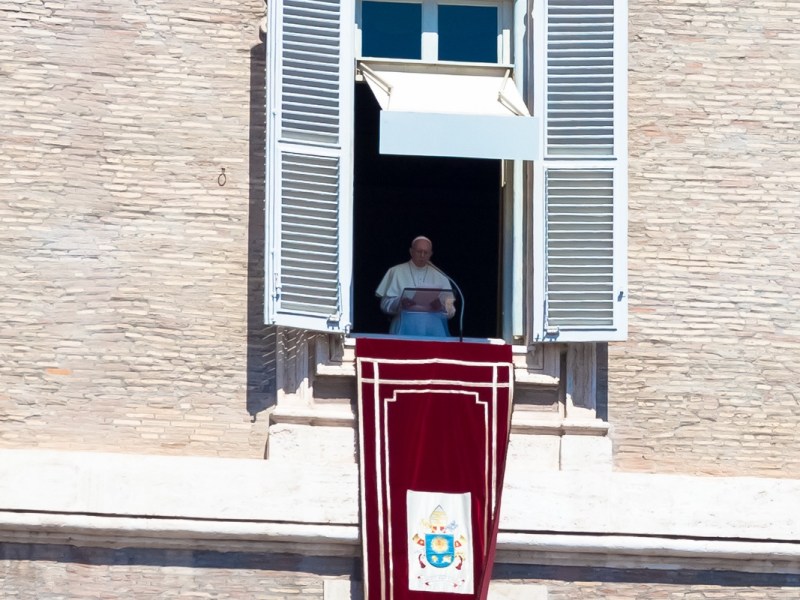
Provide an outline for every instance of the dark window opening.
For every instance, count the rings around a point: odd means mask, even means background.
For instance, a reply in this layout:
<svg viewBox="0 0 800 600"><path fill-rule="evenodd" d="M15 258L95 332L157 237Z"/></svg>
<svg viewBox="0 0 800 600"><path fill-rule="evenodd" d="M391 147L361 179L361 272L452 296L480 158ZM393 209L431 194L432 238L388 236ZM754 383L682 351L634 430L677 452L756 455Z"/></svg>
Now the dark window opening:
<svg viewBox="0 0 800 600"><path fill-rule="evenodd" d="M455 280L463 291L466 301L464 337L500 337L500 288L501 163L497 160L382 155L378 153L380 108L367 85L360 83L356 85L355 103L353 318L353 332L387 334L390 319L381 312L374 291L387 269L396 264L409 260L408 248L411 240L418 235L430 236L434 244L433 262ZM451 335L458 335L459 312L449 323Z"/></svg>

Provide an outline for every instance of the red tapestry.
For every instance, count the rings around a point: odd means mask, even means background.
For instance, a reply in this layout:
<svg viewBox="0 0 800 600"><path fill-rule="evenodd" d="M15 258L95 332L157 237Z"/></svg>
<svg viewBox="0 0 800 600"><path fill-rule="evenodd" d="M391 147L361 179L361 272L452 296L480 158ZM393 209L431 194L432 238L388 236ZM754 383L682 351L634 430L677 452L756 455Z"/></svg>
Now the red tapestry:
<svg viewBox="0 0 800 600"><path fill-rule="evenodd" d="M486 599L494 556L500 501L511 418L513 383L510 346L501 344L418 341L360 338L356 342L359 395L359 432L361 483L361 520L365 600L387 600Z"/></svg>

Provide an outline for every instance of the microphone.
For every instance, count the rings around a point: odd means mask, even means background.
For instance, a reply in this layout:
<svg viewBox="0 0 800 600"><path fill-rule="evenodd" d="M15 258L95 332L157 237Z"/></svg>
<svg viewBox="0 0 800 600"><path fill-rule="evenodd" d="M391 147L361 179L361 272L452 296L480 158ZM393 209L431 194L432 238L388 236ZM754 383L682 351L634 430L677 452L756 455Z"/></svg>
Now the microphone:
<svg viewBox="0 0 800 600"><path fill-rule="evenodd" d="M461 301L461 306L459 318L459 341L463 343L463 322L465 303L463 292L453 278L448 275L433 263L429 261L428 264L447 279L455 289L457 291Z"/></svg>

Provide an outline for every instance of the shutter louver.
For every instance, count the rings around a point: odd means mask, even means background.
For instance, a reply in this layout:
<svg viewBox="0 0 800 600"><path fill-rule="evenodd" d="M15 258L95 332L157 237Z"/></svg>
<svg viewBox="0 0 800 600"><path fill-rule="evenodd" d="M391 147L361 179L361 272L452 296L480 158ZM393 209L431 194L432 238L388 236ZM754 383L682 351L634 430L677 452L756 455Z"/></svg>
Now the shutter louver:
<svg viewBox="0 0 800 600"><path fill-rule="evenodd" d="M537 275L534 295L532 335L535 340L566 342L591 342L624 340L627 336L627 121L626 84L627 5L625 0L547 0L541 5L546 52L538 64L535 92L545 116L544 159L534 167L535 186L534 203L537 242L534 246L534 268Z"/></svg>
<svg viewBox="0 0 800 600"><path fill-rule="evenodd" d="M614 243L613 202L613 170L559 170L553 169L546 172L546 199L547 326L562 329L608 329L614 322L613 247Z"/></svg>
<svg viewBox="0 0 800 600"><path fill-rule="evenodd" d="M353 61L352 42L353 15L348 11L350 5L339 0L278 0L269 4L270 22L268 73L267 198L268 202L266 319L268 323L321 331L346 331L349 327L349 242L344 241L350 234L347 208L351 192L350 161L352 133L352 95L345 86L352 86Z"/></svg>
<svg viewBox="0 0 800 600"><path fill-rule="evenodd" d="M283 50L281 131L283 140L309 141L332 145L339 142L340 14L340 2L328 0L285 0L283 4Z"/></svg>
<svg viewBox="0 0 800 600"><path fill-rule="evenodd" d="M549 0L547 6L547 46L546 149L549 156L605 156L614 154L614 0Z"/></svg>
<svg viewBox="0 0 800 600"><path fill-rule="evenodd" d="M282 157L282 226L280 295L282 308L286 310L306 312L327 317L338 312L338 160L334 158L285 153Z"/></svg>

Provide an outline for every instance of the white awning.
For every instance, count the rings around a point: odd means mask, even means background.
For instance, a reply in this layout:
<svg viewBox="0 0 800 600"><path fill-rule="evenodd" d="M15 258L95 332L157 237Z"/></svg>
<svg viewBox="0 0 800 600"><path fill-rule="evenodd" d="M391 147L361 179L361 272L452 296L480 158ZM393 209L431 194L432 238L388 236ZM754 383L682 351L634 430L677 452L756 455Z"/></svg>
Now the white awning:
<svg viewBox="0 0 800 600"><path fill-rule="evenodd" d="M473 64L416 63L372 60L359 62L359 68L382 109L380 117L380 153L389 154L534 160L538 157L538 119L531 117L514 83L510 66Z"/></svg>

